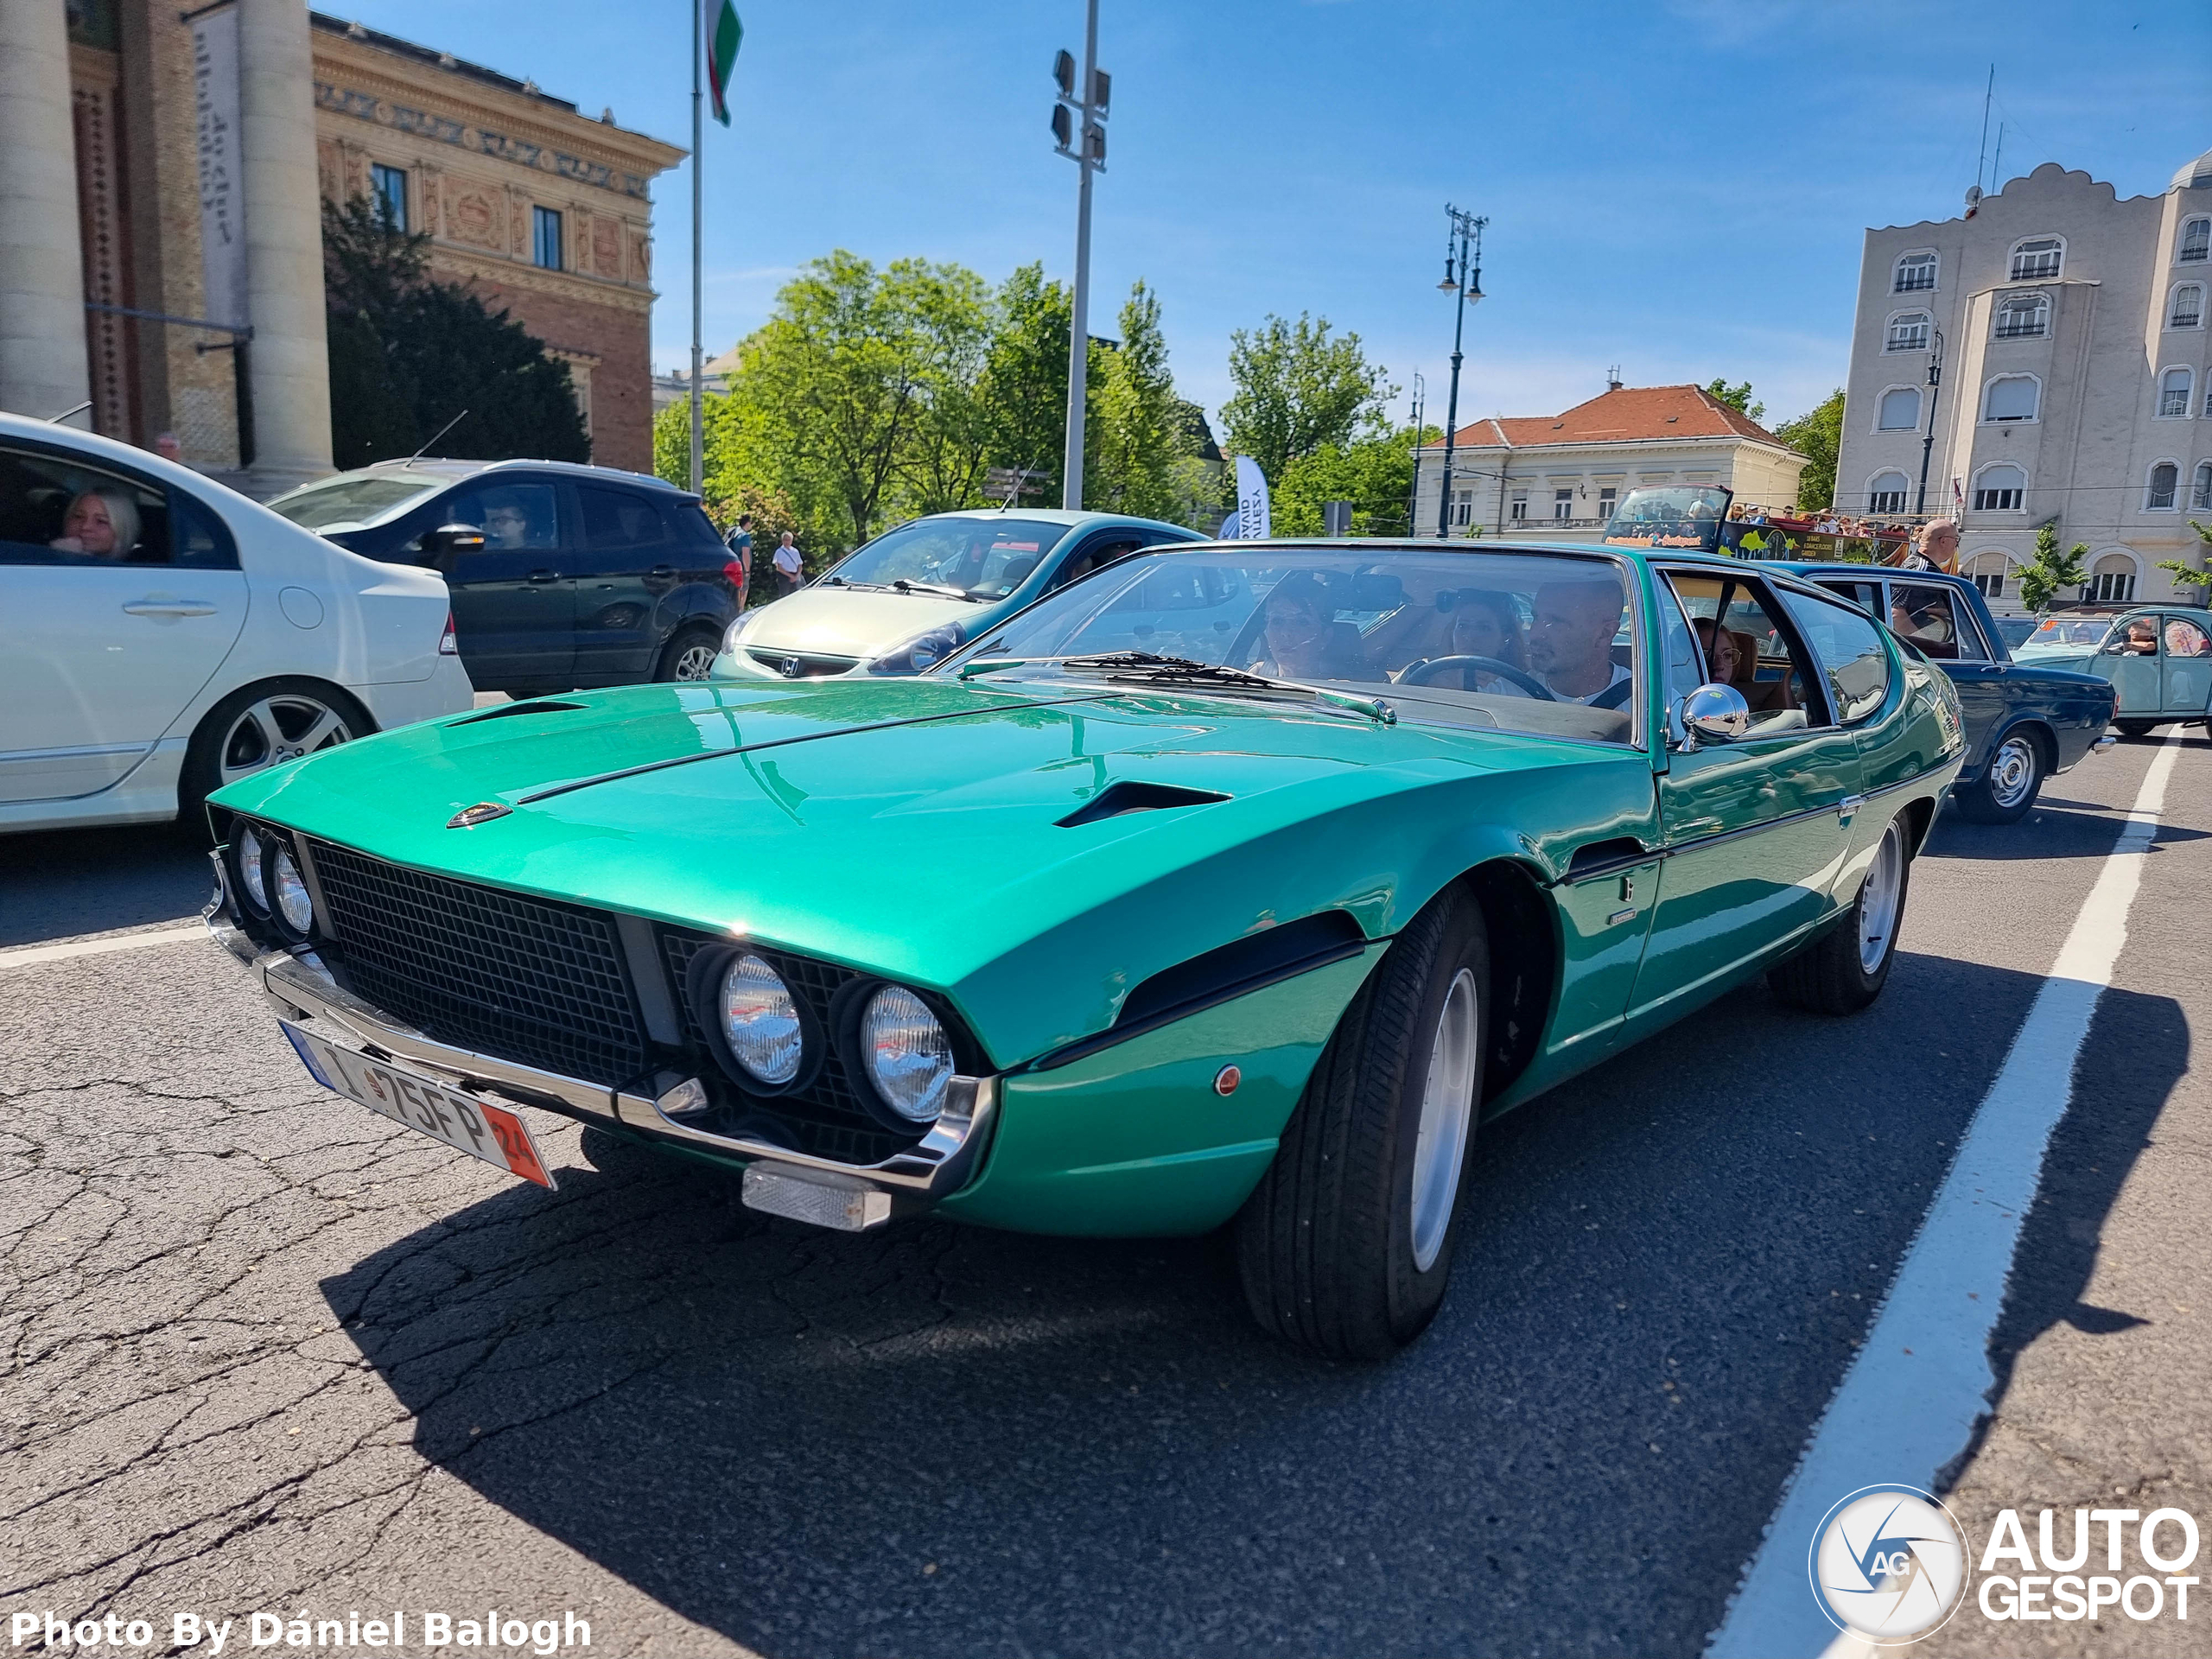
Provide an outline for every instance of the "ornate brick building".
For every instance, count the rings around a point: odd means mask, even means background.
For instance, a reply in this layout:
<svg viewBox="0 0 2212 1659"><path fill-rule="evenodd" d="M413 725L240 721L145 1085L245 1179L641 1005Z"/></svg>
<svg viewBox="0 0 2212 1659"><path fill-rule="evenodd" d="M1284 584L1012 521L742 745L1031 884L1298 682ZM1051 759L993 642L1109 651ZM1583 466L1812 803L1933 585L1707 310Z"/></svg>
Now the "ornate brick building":
<svg viewBox="0 0 2212 1659"><path fill-rule="evenodd" d="M0 0L0 217L9 244L0 264L0 408L48 416L81 404L96 429L141 443L175 430L188 461L264 496L331 467L319 197L344 191L377 194L408 226L430 233L433 272L506 309L569 366L600 462L650 470L651 181L684 153L490 69L307 10L300 0L225 0L185 11L148 0Z"/></svg>

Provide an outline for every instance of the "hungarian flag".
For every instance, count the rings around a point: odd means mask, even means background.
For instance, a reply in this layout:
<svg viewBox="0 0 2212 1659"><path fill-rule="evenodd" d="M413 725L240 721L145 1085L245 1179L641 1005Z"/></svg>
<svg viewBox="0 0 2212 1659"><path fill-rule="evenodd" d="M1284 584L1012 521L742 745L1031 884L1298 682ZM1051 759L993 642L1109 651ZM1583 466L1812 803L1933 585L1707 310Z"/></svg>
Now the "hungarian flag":
<svg viewBox="0 0 2212 1659"><path fill-rule="evenodd" d="M731 123L727 94L731 75L742 39L742 24L730 0L702 0L702 16L706 60L715 119L726 127Z"/></svg>

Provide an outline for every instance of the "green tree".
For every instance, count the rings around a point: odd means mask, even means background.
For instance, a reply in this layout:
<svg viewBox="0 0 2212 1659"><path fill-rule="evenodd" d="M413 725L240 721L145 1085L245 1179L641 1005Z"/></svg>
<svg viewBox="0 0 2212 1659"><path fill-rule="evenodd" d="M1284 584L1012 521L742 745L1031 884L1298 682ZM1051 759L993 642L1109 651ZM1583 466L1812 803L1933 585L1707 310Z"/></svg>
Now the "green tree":
<svg viewBox="0 0 2212 1659"><path fill-rule="evenodd" d="M1413 431L1409 427L1392 431L1374 431L1344 444L1328 443L1289 464L1270 492L1273 529L1281 535L1319 535L1325 529L1324 504L1333 499L1352 502L1351 534L1356 537L1408 535L1408 505L1413 478ZM1440 429L1426 429L1427 441L1440 440Z"/></svg>
<svg viewBox="0 0 2212 1659"><path fill-rule="evenodd" d="M1765 411L1764 403L1754 404L1751 401L1751 384L1747 380L1732 387L1722 376L1709 384L1703 389L1716 400L1728 405L1754 422L1761 420Z"/></svg>
<svg viewBox="0 0 2212 1659"><path fill-rule="evenodd" d="M1834 480L1845 410L1845 392L1840 387L1810 411L1775 429L1776 435L1794 450L1808 457L1808 463L1799 478L1796 504L1801 511L1829 509L1834 505Z"/></svg>
<svg viewBox="0 0 2212 1659"><path fill-rule="evenodd" d="M1046 280L1040 263L1017 267L993 298L992 332L976 395L989 424L990 466L1041 472L1032 486L1035 499L1057 503L1061 499L1060 480L1065 448L1071 297L1064 285Z"/></svg>
<svg viewBox="0 0 2212 1659"><path fill-rule="evenodd" d="M1332 339L1329 321L1302 313L1294 324L1271 314L1257 329L1232 334L1229 369L1236 392L1220 409L1230 450L1254 457L1271 482L1283 476L1288 465L1327 444L1349 445L1360 426L1379 421L1382 406L1396 392L1382 365L1368 362L1359 335L1351 332Z"/></svg>
<svg viewBox="0 0 2212 1659"><path fill-rule="evenodd" d="M1160 321L1160 306L1156 295L1140 279L1120 313L1121 339L1117 349L1104 353L1103 373L1086 404L1084 505L1096 509L1163 518L1175 512L1180 503L1174 464L1187 448L1185 416L1176 397Z"/></svg>
<svg viewBox="0 0 2212 1659"><path fill-rule="evenodd" d="M543 343L467 289L428 276L428 237L397 232L365 197L325 205L323 247L334 460L342 469L409 454L434 439L442 455L484 459L531 458L584 461L591 454L567 365L545 355ZM441 436L440 430L465 410L467 415Z"/></svg>
<svg viewBox="0 0 2212 1659"><path fill-rule="evenodd" d="M2191 602L2202 605L2212 600L2212 568L2206 567L2212 564L2212 528L2192 519L2190 525L2207 548L2198 556L2204 563L2194 566L2184 561L2160 561L2156 568L2172 573L2178 594L2189 594L2192 589Z"/></svg>
<svg viewBox="0 0 2212 1659"><path fill-rule="evenodd" d="M2030 612L2041 613L2061 589L2082 588L2088 581L2085 562L2089 550L2087 543L2078 543L2062 555L2058 550L2056 522L2045 524L2037 531L2034 559L2021 569L2020 598Z"/></svg>

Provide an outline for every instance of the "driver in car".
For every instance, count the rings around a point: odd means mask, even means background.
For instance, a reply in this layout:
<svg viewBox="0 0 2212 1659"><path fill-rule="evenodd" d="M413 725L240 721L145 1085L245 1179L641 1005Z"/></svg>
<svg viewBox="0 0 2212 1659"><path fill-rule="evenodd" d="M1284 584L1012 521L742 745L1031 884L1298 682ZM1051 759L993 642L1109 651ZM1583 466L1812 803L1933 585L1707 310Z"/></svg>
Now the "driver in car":
<svg viewBox="0 0 2212 1659"><path fill-rule="evenodd" d="M518 495L501 491L486 497L484 528L488 546L503 549L518 549L531 545L532 524L527 510Z"/></svg>
<svg viewBox="0 0 2212 1659"><path fill-rule="evenodd" d="M1545 583L1537 589L1534 601L1535 614L1528 642L1528 662L1556 700L1611 709L1627 702L1632 681L1629 668L1612 660L1611 647L1621 620L1622 597L1617 579L1608 578Z"/></svg>

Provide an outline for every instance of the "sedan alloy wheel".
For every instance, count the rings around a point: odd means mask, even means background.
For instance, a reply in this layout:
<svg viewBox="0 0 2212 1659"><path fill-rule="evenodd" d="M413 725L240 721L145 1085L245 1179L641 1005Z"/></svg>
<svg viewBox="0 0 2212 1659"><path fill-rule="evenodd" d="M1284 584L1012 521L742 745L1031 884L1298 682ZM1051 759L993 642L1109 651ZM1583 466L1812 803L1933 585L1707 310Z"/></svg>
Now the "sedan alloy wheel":
<svg viewBox="0 0 2212 1659"><path fill-rule="evenodd" d="M260 698L238 712L222 738L218 756L218 779L225 786L269 766L334 747L354 736L344 715L306 692L285 692Z"/></svg>

